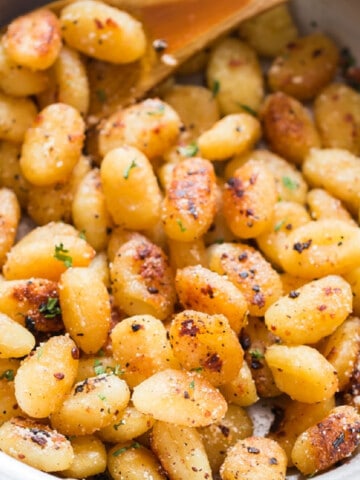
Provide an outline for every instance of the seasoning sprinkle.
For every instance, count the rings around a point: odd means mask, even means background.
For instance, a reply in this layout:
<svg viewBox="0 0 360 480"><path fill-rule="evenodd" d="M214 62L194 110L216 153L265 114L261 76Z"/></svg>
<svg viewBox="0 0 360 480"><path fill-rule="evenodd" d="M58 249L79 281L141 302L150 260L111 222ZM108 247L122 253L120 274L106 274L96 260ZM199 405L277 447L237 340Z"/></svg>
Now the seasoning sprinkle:
<svg viewBox="0 0 360 480"><path fill-rule="evenodd" d="M125 168L123 173L123 177L126 181L129 178L130 172L132 169L138 167L138 166L135 160L133 159L129 165Z"/></svg>

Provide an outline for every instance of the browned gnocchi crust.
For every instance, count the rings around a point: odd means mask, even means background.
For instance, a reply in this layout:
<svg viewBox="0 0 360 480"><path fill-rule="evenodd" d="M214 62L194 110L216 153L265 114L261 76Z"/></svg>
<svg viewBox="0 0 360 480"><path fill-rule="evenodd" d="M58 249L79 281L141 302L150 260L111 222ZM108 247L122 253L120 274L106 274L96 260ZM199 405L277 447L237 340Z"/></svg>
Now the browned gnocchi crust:
<svg viewBox="0 0 360 480"><path fill-rule="evenodd" d="M151 480L284 480L294 476L311 475L331 468L357 452L360 436L360 219L359 97L339 63L339 47L323 32L302 37L286 2L244 23L235 31L216 40L141 99L126 95L153 61L173 61L165 38L153 39L130 2L90 0L63 1L16 18L0 35L0 436L1 476L7 455L57 477L74 479ZM271 410L275 420L264 422L261 408Z"/></svg>
<svg viewBox="0 0 360 480"><path fill-rule="evenodd" d="M281 54L274 60L268 72L268 82L272 91L281 91L300 100L308 100L316 96L333 78L337 70L339 59L339 51L333 40L329 37L321 33L315 33L298 38L288 43Z"/></svg>
<svg viewBox="0 0 360 480"><path fill-rule="evenodd" d="M110 273L115 303L129 315L136 314L149 314L163 320L172 314L175 301L175 292L173 276L165 253L156 245L149 241L146 237L139 236L123 244L117 252L110 269Z"/></svg>
<svg viewBox="0 0 360 480"><path fill-rule="evenodd" d="M302 164L305 157L313 147L320 147L321 143L319 135L307 109L296 99L282 92L277 92L267 97L262 108L262 117L264 134L272 149L281 156L298 165Z"/></svg>
<svg viewBox="0 0 360 480"><path fill-rule="evenodd" d="M188 371L195 371L208 380L216 386L227 383L234 379L237 375L241 367L243 360L243 351L235 333L231 328L225 316L220 314L210 315L200 312L189 310L185 310L175 315L171 322L169 332L170 342L175 356L179 361L180 365ZM220 337L222 339L221 344L215 340Z"/></svg>
<svg viewBox="0 0 360 480"><path fill-rule="evenodd" d="M0 445L1 450L40 470L47 472L57 472L69 468L73 460L74 454L70 441L63 435L43 424L27 418L19 417L14 417L0 427Z"/></svg>
<svg viewBox="0 0 360 480"><path fill-rule="evenodd" d="M281 296L282 290L281 280L278 274L259 252L252 247L241 243L225 243L221 245L214 245L208 248L209 264L210 269L222 275L227 275L227 277L244 295L248 303L249 311L251 315L262 316L266 309Z"/></svg>
<svg viewBox="0 0 360 480"><path fill-rule="evenodd" d="M215 173L212 164L207 160L200 158L186 159L174 168L169 186L166 190L166 194L163 205L162 218L164 225L165 233L172 239L185 242L194 240L202 236L209 228L214 218L216 207L216 186Z"/></svg>
<svg viewBox="0 0 360 480"><path fill-rule="evenodd" d="M16 19L10 24L2 40L5 50L11 59L16 63L34 70L44 70L51 66L55 61L59 53L62 43L59 18L53 12L47 9L40 9Z"/></svg>
<svg viewBox="0 0 360 480"><path fill-rule="evenodd" d="M349 456L359 444L360 438L359 432L360 428L360 417L353 407L347 406L339 406L330 411L328 415L315 425L306 430L300 435L296 441L291 454L293 462L300 470L303 474L308 475L313 474L326 469L335 463Z"/></svg>
<svg viewBox="0 0 360 480"><path fill-rule="evenodd" d="M199 265L182 268L177 270L176 277L176 290L180 301L185 309L196 310L210 314L223 314L228 320L232 329L238 334L247 321L247 303L241 291L234 286L227 278Z"/></svg>
<svg viewBox="0 0 360 480"><path fill-rule="evenodd" d="M230 229L237 237L244 238L255 238L268 229L272 222L277 196L275 180L270 170L264 165L259 162L250 160L236 170L233 175L226 182L223 194L223 205L225 218Z"/></svg>

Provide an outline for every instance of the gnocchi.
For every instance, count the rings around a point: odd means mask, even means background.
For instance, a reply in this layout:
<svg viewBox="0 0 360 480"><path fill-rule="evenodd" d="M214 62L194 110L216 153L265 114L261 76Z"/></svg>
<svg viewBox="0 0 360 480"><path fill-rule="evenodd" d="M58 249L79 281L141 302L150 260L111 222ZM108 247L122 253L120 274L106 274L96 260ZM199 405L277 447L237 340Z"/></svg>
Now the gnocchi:
<svg viewBox="0 0 360 480"><path fill-rule="evenodd" d="M135 10L122 11L117 1L79 0L62 2L31 12L11 22L0 39L0 451L34 467L59 477L173 480L215 478L225 480L285 479L291 466L307 476L328 469L354 453L359 442L360 301L358 93L342 70L338 44L325 33L303 36L285 3L241 24L237 30L214 41L143 98L127 102L126 92L153 61L171 59L165 39L153 39ZM275 414L270 430L257 435L258 404L262 403ZM201 79L194 85L192 73Z"/></svg>

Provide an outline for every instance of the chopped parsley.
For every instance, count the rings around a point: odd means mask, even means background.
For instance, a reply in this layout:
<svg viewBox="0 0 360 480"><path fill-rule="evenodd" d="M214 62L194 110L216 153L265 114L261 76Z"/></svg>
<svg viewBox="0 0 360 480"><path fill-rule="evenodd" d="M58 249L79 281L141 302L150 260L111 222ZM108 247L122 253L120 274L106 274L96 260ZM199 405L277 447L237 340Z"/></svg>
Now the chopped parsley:
<svg viewBox="0 0 360 480"><path fill-rule="evenodd" d="M255 350L250 350L249 352L252 358L259 360L264 358L264 354L259 350L257 349L253 349Z"/></svg>
<svg viewBox="0 0 360 480"><path fill-rule="evenodd" d="M130 445L131 446L126 446L118 449L113 452L112 455L112 456L116 457L120 455L128 450L132 448L136 448L135 449L142 447L141 446L138 442L135 442Z"/></svg>
<svg viewBox="0 0 360 480"><path fill-rule="evenodd" d="M94 371L96 375L101 375L105 373L106 373L106 369L103 365L99 359L95 359L94 362Z"/></svg>
<svg viewBox="0 0 360 480"><path fill-rule="evenodd" d="M102 395L104 394L99 393L98 396L100 400L105 401L106 400L106 396Z"/></svg>
<svg viewBox="0 0 360 480"><path fill-rule="evenodd" d="M220 90L221 86L220 81L216 79L215 79L212 85L212 93L213 97L216 97Z"/></svg>
<svg viewBox="0 0 360 480"><path fill-rule="evenodd" d="M58 244L60 245L55 245L55 250L54 257L58 260L63 262L66 268L68 268L72 267L72 257L68 255L65 255L70 251L67 249L65 249L63 243Z"/></svg>
<svg viewBox="0 0 360 480"><path fill-rule="evenodd" d="M86 232L87 231L83 230L79 232L79 238L81 238L81 239L86 241Z"/></svg>
<svg viewBox="0 0 360 480"><path fill-rule="evenodd" d="M126 422L123 420L122 420L118 423L113 425L113 428L117 431L120 427L121 426L125 424Z"/></svg>
<svg viewBox="0 0 360 480"><path fill-rule="evenodd" d="M137 167L138 166L134 159L133 159L129 165L125 168L123 173L123 177L126 181L129 178L130 172L132 169Z"/></svg>
<svg viewBox="0 0 360 480"><path fill-rule="evenodd" d="M185 232L186 230L186 229L183 224L181 220L179 219L177 219L177 223L179 227L181 232Z"/></svg>
<svg viewBox="0 0 360 480"><path fill-rule="evenodd" d="M281 220L277 222L274 227L274 232L278 232L283 226L285 224L285 220Z"/></svg>
<svg viewBox="0 0 360 480"><path fill-rule="evenodd" d="M43 313L45 318L53 318L58 315L61 314L61 310L59 304L58 298L54 297L48 297L47 302L40 305L39 310L40 313Z"/></svg>
<svg viewBox="0 0 360 480"><path fill-rule="evenodd" d="M96 92L97 97L100 102L102 103L106 102L107 98L106 92L102 89L98 89Z"/></svg>
<svg viewBox="0 0 360 480"><path fill-rule="evenodd" d="M203 367L194 367L196 368L192 368L191 371L193 371L199 373L203 371Z"/></svg>
<svg viewBox="0 0 360 480"><path fill-rule="evenodd" d="M256 111L249 106L245 104L239 104L240 108L241 108L246 112L256 117L258 116L256 115L258 115Z"/></svg>
<svg viewBox="0 0 360 480"><path fill-rule="evenodd" d="M298 183L294 180L291 178L287 176L283 176L282 178L282 182L284 186L290 190L296 190L298 187Z"/></svg>
<svg viewBox="0 0 360 480"><path fill-rule="evenodd" d="M13 381L15 375L14 370L10 369L8 369L1 374L0 379L5 379L9 381Z"/></svg>
<svg viewBox="0 0 360 480"><path fill-rule="evenodd" d="M193 157L199 152L199 148L197 144L194 142L193 142L188 145L183 147L179 147L179 149L178 150L181 155L185 157Z"/></svg>
<svg viewBox="0 0 360 480"><path fill-rule="evenodd" d="M109 366L110 365L105 366L99 359L95 359L94 362L93 368L96 375L109 374L113 374L118 375L123 373L119 364L115 365L115 367Z"/></svg>
<svg viewBox="0 0 360 480"><path fill-rule="evenodd" d="M195 387L195 382L193 379L190 383L189 388L193 390Z"/></svg>

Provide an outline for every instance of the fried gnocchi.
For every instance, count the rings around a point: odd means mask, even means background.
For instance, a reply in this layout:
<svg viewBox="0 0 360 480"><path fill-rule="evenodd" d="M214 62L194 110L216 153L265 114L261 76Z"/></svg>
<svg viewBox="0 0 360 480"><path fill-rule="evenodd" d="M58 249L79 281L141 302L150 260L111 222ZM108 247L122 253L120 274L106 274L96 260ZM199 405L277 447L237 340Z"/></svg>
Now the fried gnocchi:
<svg viewBox="0 0 360 480"><path fill-rule="evenodd" d="M0 37L0 374L0 451L26 464L61 478L125 480L154 479L286 480L295 466L296 474L310 475L331 468L355 452L360 440L359 394L360 350L360 190L359 93L343 74L338 44L327 34L318 32L304 37L286 3L248 20L201 51L146 96L127 102L126 92L155 59L170 59L166 38L154 40L135 10L123 11L118 1L77 0L61 2L23 15L9 24ZM259 425L259 406L274 413L273 424Z"/></svg>

